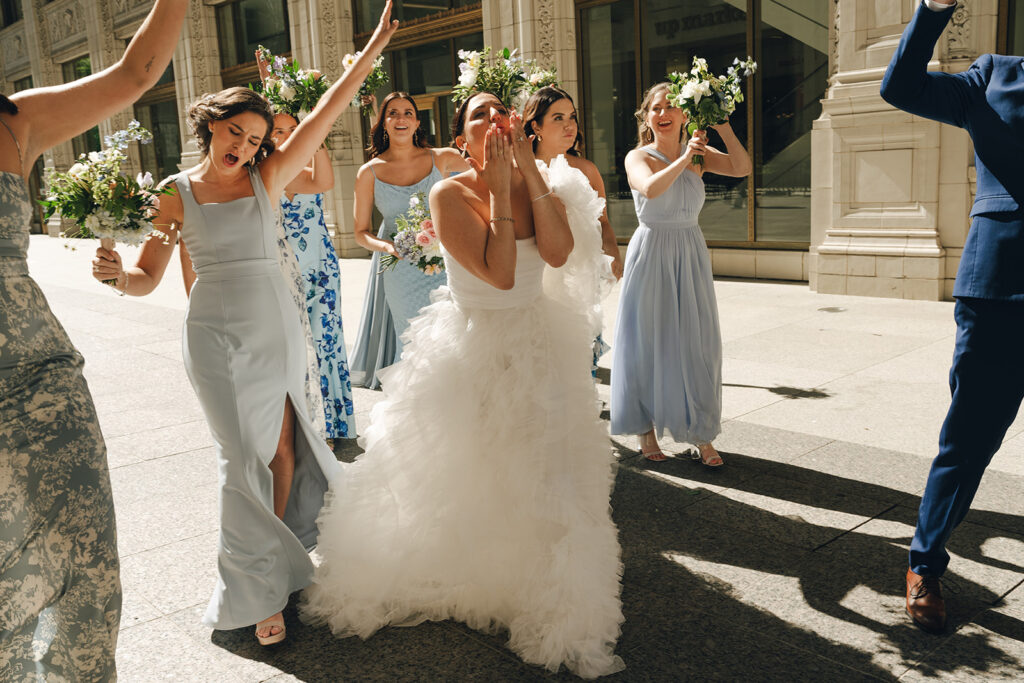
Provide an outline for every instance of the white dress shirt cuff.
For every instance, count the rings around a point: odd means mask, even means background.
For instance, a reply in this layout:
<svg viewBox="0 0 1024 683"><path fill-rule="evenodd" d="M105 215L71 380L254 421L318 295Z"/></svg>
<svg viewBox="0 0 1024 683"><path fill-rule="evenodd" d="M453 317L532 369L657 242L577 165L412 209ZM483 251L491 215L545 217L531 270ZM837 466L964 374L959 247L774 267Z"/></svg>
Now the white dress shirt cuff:
<svg viewBox="0 0 1024 683"><path fill-rule="evenodd" d="M927 8L933 11L943 11L956 4L956 3L947 4L934 1L936 0L922 0Z"/></svg>

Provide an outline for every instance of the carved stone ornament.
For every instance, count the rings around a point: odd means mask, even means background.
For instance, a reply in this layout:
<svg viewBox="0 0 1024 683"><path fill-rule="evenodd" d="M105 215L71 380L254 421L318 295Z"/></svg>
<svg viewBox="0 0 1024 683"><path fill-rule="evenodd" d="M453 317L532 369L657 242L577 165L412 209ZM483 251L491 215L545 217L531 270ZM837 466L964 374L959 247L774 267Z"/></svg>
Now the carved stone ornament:
<svg viewBox="0 0 1024 683"><path fill-rule="evenodd" d="M554 11L551 2L541 2L536 6L537 36L538 41L537 50L540 58L538 61L543 65L549 65L554 63L556 33Z"/></svg>
<svg viewBox="0 0 1024 683"><path fill-rule="evenodd" d="M967 0L959 0L950 22L947 32L947 54L950 59L972 58L976 56L970 43L971 31L971 2Z"/></svg>
<svg viewBox="0 0 1024 683"><path fill-rule="evenodd" d="M67 0L63 2L57 2L46 5L43 9L44 19L51 50L57 52L80 41L84 41L87 36L87 15L80 0Z"/></svg>

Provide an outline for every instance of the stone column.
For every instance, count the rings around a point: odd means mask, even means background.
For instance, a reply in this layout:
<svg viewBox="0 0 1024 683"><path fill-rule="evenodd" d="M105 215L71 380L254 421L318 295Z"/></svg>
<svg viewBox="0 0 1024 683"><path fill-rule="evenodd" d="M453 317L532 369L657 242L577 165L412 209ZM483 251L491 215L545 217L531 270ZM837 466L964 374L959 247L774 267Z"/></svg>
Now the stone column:
<svg viewBox="0 0 1024 683"><path fill-rule="evenodd" d="M318 68L333 82L343 74L342 61L344 54L354 52L353 33L354 29L350 3L331 0L289 0L288 8L291 31L292 54L304 68ZM334 188L326 193L324 199L324 218L339 257L364 256L367 252L355 243L352 215L353 193L356 172L363 161L361 128L357 108L351 107L337 121L328 139L335 178Z"/></svg>
<svg viewBox="0 0 1024 683"><path fill-rule="evenodd" d="M181 36L173 58L175 73L175 85L179 117L179 128L181 132L182 152L179 168L183 170L199 163L201 156L195 140L188 126L186 112L188 106L203 94L220 91L222 85L216 23L215 7L199 2L195 2L190 5Z"/></svg>
<svg viewBox="0 0 1024 683"><path fill-rule="evenodd" d="M578 98L578 81L576 55L575 6L573 0L547 0L543 3L530 0L483 0L483 25L484 43L497 50L503 47L518 48L525 59L535 59L542 68L555 67L562 87L574 97Z"/></svg>
<svg viewBox="0 0 1024 683"><path fill-rule="evenodd" d="M814 124L812 135L812 211L810 285L817 292L935 300L948 298L969 223L971 145L966 132L907 114L886 104L879 95L880 82L904 27L919 4L918 0L833 0L831 78L821 117ZM965 70L979 53L995 48L997 0L962 0L948 30L940 40L928 70L955 72Z"/></svg>

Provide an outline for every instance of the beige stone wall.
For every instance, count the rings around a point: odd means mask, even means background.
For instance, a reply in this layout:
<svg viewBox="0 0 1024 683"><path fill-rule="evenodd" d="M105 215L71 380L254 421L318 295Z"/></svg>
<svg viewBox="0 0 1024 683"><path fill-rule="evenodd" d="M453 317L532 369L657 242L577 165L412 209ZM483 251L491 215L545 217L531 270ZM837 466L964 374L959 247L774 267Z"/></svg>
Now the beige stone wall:
<svg viewBox="0 0 1024 683"><path fill-rule="evenodd" d="M919 4L918 0L881 1L863 0L830 0L833 4L831 78L821 117L815 122L812 137L812 199L809 286L818 292L935 300L949 298L969 223L968 215L973 189L973 149L966 132L907 114L889 106L878 96L881 80L901 33ZM998 0L961 0L953 19L937 46L928 69L953 72L965 70L978 55L995 49Z"/></svg>

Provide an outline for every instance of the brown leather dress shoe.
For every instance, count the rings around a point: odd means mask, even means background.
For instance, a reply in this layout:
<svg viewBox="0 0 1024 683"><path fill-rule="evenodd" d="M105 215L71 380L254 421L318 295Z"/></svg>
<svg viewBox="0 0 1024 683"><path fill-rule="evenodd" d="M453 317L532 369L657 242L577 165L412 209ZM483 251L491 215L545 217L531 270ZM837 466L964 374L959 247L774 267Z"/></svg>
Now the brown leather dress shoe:
<svg viewBox="0 0 1024 683"><path fill-rule="evenodd" d="M946 621L946 613L939 578L932 576L920 576L908 568L906 579L906 610L916 625L926 632L937 634L944 630Z"/></svg>

